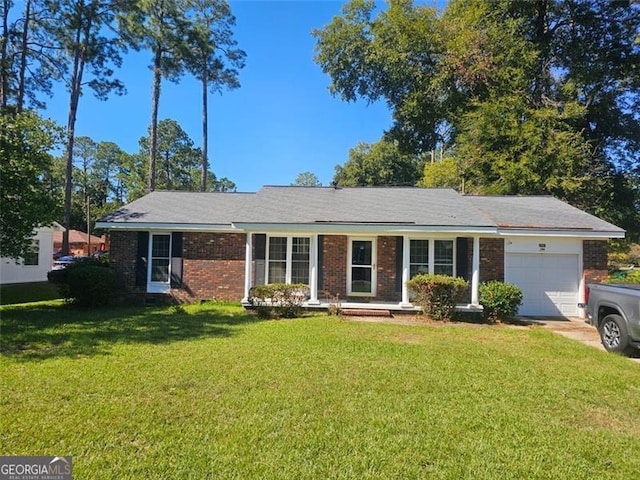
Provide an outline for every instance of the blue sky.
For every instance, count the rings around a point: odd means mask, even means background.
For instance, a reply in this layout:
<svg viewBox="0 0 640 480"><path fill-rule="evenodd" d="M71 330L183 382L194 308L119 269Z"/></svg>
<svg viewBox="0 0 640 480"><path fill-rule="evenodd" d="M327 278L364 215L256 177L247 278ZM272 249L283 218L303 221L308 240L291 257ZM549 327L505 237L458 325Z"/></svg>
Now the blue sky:
<svg viewBox="0 0 640 480"><path fill-rule="evenodd" d="M311 35L312 29L322 27L340 12L343 2L321 0L299 1L230 1L237 23L234 32L239 45L247 54L246 66L240 73L241 89L210 96L209 115L209 154L213 170L218 177L227 177L236 183L239 191L255 191L263 185L289 185L299 172L308 171L314 172L325 186L332 180L335 165L344 163L348 158L348 151L360 141L375 142L391 124L390 112L384 103L369 105L364 101L347 103L331 96L327 89L330 80L313 60L315 40ZM81 99L76 127L77 136L86 135L97 141L113 141L130 153L138 152L138 138L146 135L150 119L151 87L150 52L130 53L116 76L126 84L128 92L124 97L112 96L105 102L96 100L88 90ZM159 119L170 118L176 120L199 147L201 143L201 87L191 76L185 76L178 85L163 80L159 112ZM64 125L67 118L68 95L60 90L48 103L47 115Z"/></svg>

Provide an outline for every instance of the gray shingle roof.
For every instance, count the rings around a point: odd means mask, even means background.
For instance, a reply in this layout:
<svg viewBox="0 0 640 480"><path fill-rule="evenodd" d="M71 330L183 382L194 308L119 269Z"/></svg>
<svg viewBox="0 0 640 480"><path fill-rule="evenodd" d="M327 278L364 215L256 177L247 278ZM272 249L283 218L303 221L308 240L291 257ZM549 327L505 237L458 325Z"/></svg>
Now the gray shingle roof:
<svg viewBox="0 0 640 480"><path fill-rule="evenodd" d="M466 202L465 198L450 189L431 189L404 187L389 188L379 187L344 188L318 187L265 187L257 192L253 208L243 212L236 220L239 223L293 223L300 224L323 223L386 224L405 224L439 226L494 226L493 222L484 217L479 210Z"/></svg>
<svg viewBox="0 0 640 480"><path fill-rule="evenodd" d="M235 193L164 191L155 191L101 218L98 222L120 223L193 224L216 225L230 225L244 208L248 200L256 195L249 193Z"/></svg>
<svg viewBox="0 0 640 480"><path fill-rule="evenodd" d="M622 233L624 230L557 199L550 196L467 196L468 201L485 213L501 228L519 228L557 230L582 230L602 232L615 232Z"/></svg>
<svg viewBox="0 0 640 480"><path fill-rule="evenodd" d="M518 228L548 230L576 230L588 232L610 232L621 234L623 230L552 197L510 196L497 197L461 195L450 189L431 189L408 187L361 187L347 188L315 187L277 187L267 186L255 193L208 193L155 191L100 219L102 225L153 224L215 226L231 226L241 224L308 224L403 225L438 227Z"/></svg>

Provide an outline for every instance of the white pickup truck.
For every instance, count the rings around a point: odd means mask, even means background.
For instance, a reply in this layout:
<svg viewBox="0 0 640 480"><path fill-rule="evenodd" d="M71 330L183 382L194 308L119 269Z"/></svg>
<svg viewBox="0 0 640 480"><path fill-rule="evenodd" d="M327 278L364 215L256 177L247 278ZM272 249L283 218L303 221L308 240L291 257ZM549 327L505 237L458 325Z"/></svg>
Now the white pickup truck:
<svg viewBox="0 0 640 480"><path fill-rule="evenodd" d="M640 284L588 284L587 291L586 307L589 323L598 329L602 343L606 350L619 353L629 354L640 347Z"/></svg>

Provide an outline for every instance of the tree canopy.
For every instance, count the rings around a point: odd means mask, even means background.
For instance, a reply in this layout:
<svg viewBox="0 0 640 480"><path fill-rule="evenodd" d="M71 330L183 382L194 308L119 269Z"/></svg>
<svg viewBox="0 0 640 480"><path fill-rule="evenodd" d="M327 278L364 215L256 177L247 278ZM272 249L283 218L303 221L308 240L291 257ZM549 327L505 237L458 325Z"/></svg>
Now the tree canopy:
<svg viewBox="0 0 640 480"><path fill-rule="evenodd" d="M336 164L333 184L341 186L360 186L375 185L398 186L413 186L420 180L424 163L419 155L407 154L400 151L397 142L382 141L372 144L360 143L349 151L349 160L342 166Z"/></svg>
<svg viewBox="0 0 640 480"><path fill-rule="evenodd" d="M313 187L322 186L322 184L318 178L314 173L309 171L305 171L298 174L295 179L291 185L294 186L311 186Z"/></svg>
<svg viewBox="0 0 640 480"><path fill-rule="evenodd" d="M52 169L52 158L49 152L60 140L62 133L52 122L42 119L34 113L26 111L19 114L8 114L4 111L0 118L0 196L3 202L0 211L0 244L2 248L2 256L15 258L23 257L29 245L27 241L33 234L34 228L51 224L56 218L56 199L49 194L45 173Z"/></svg>
<svg viewBox="0 0 640 480"><path fill-rule="evenodd" d="M20 2L0 0L0 111L2 123L2 159L3 255L20 255L22 246L27 245L35 227L57 220L67 228L63 242L65 248L69 228L89 229L92 222L108 211L143 195L146 190L155 188L155 174L157 119L161 78L177 81L186 73L191 73L203 83L203 150L195 149L191 140L176 122L164 123L159 147L162 154L160 180L162 188L197 190L233 191L237 186L227 178L218 179L208 167L206 155L206 94L239 86L237 69L243 68L245 54L237 48L231 32L235 20L226 0L27 0ZM122 56L128 48L147 49L152 53L153 85L151 136L146 148L147 159L125 152L112 142L97 142L87 137L75 138L76 115L82 95L91 90L100 100L112 93L125 93L125 85L116 79ZM58 129L50 122L43 120L34 112L46 106L42 96L51 95L60 82L69 93L67 130ZM65 158L53 158L45 152L60 150L61 131L66 138ZM20 181L23 192L17 192Z"/></svg>
<svg viewBox="0 0 640 480"><path fill-rule="evenodd" d="M419 155L438 148L446 152L447 167L426 166L425 174L447 174L421 180L424 185L439 185L434 180L441 177L446 184L465 185L467 192L502 194L551 194L636 232L640 231L638 183L640 168L640 6L629 1L555 0L514 1L470 0L451 0L443 11L406 0L391 0L385 10L369 0L351 0L329 24L313 33L317 40L316 61L331 78L330 92L346 100L385 101L393 114L393 124L384 138L398 142L401 151Z"/></svg>

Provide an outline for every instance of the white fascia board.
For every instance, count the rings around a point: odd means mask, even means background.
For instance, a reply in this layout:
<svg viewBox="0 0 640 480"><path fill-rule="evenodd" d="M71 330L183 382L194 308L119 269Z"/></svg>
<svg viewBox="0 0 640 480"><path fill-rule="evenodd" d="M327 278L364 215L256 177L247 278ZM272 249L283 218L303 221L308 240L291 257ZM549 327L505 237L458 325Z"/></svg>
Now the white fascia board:
<svg viewBox="0 0 640 480"><path fill-rule="evenodd" d="M238 229L228 224L176 224L154 223L130 222L116 223L118 222L97 222L95 225L96 228L102 228L110 230L127 231L125 230L140 231L178 231L183 232L187 231L202 232L231 232L238 233Z"/></svg>
<svg viewBox="0 0 640 480"><path fill-rule="evenodd" d="M580 230L562 230L542 229L538 230L532 229L499 229L497 233L501 236L521 236L544 237L563 237L572 238L595 239L625 238L625 231L602 231Z"/></svg>
<svg viewBox="0 0 640 480"><path fill-rule="evenodd" d="M485 227L480 226L476 227L471 226L467 227L461 226L434 226L397 224L334 224L330 223L298 224L268 224L246 223L233 223L238 230L252 232L262 232L266 233L275 232L281 233L290 232L303 232L325 234L337 233L342 234L390 233L397 234L426 233L436 233L474 235L486 235L497 234L497 229L491 226Z"/></svg>

